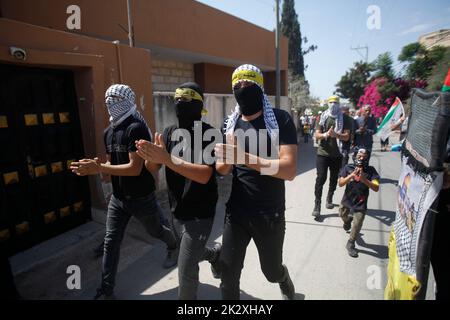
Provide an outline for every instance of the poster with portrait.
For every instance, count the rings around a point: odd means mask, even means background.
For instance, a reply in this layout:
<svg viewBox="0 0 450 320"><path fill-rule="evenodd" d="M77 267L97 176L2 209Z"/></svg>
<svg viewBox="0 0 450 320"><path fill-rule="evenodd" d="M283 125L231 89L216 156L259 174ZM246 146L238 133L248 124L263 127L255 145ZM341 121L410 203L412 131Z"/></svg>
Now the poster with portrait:
<svg viewBox="0 0 450 320"><path fill-rule="evenodd" d="M402 171L399 179L397 207L396 210L396 219L394 223L394 229L396 241L397 253L400 265L400 271L412 276L416 276L416 266L418 245L421 231L426 214L437 197L442 186L442 182L443 176L442 172L434 172L429 174L425 174L414 171L406 162L405 156L402 163Z"/></svg>

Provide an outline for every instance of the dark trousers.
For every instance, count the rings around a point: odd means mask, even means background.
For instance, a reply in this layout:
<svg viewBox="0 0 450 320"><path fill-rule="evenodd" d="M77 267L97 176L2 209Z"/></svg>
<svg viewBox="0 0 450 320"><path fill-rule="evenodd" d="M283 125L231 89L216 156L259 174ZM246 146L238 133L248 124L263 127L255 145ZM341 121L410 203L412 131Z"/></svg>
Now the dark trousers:
<svg viewBox="0 0 450 320"><path fill-rule="evenodd" d="M106 233L104 243L104 252L102 268L102 287L106 293L112 292L115 284L115 279L119 262L121 244L127 224L132 216L138 219L144 226L150 235L161 240L166 243L168 249L175 249L177 245L176 239L171 230L162 224L158 210L159 210L154 193L148 196L136 199L124 200L112 196L108 208L106 226Z"/></svg>
<svg viewBox="0 0 450 320"><path fill-rule="evenodd" d="M174 219L174 229L176 232L179 242L178 270L179 284L178 295L180 300L193 300L197 299L197 292L199 281L199 262L206 260L210 261L213 257L214 253L210 248L205 247L207 241L211 232L213 224L213 218L208 218L206 219L197 219L185 221L176 219Z"/></svg>
<svg viewBox="0 0 450 320"><path fill-rule="evenodd" d="M450 192L445 190L440 192L439 199L438 212L436 216L433 242L431 254L431 264L432 266L436 284L436 300L450 300L450 274L449 269L450 255L449 251L450 243L450 234L448 230L450 223L450 212L448 208Z"/></svg>
<svg viewBox="0 0 450 320"><path fill-rule="evenodd" d="M282 263L282 254L285 231L285 222L284 213L265 215L232 215L228 213L225 218L225 223L223 235L222 251L220 257L220 264L222 272L222 280L221 284L222 298L225 300L238 300L240 297L240 278L244 263L247 246L252 238L258 251L261 268L266 278L269 282L276 283L283 281L285 277L285 272Z"/></svg>
<svg viewBox="0 0 450 320"><path fill-rule="evenodd" d="M327 174L329 168L330 174L329 187L328 194L333 194L336 189L339 172L342 164L342 157L328 157L317 155L316 164L317 172L317 176L315 186L315 195L316 201L321 201L323 187L327 179Z"/></svg>

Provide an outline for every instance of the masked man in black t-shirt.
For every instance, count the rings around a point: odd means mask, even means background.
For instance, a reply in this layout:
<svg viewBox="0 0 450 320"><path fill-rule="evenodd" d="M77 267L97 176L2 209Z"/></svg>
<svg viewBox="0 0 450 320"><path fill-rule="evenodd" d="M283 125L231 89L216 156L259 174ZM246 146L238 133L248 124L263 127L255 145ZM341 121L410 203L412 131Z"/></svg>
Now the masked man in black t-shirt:
<svg viewBox="0 0 450 320"><path fill-rule="evenodd" d="M107 153L107 163L102 163L97 159L83 159L71 164L71 170L79 176L93 175L101 173L111 175L113 194L108 206L102 270L102 283L96 294L95 299L102 297L112 297L120 254L120 247L129 219L133 216L139 220L145 227L148 233L166 243L168 251L168 257L165 263L165 267L175 266L176 260L171 257L176 255L177 241L171 230L162 224L155 195L155 182L151 173L144 166L144 160L137 155L135 141L142 139L151 141L151 135L144 118L137 110L135 102L135 95L131 88L125 85L117 84L111 86L106 92L105 101L110 117L110 124L103 134ZM156 170L157 166L153 163L153 169L148 164L147 168Z"/></svg>
<svg viewBox="0 0 450 320"><path fill-rule="evenodd" d="M257 67L250 65L243 65L236 69L232 76L232 84L234 95L238 103L234 112L227 118L225 131L227 144L217 144L215 150L217 159L216 166L218 172L223 175L233 173L232 191L226 206L226 214L220 263L222 274L222 298L227 299L240 299L239 283L248 244L252 238L258 250L262 271L269 282L279 283L283 298L294 299L295 293L294 286L282 258L285 229L285 189L284 180L292 180L296 177L297 151L297 136L295 126L289 114L282 110L272 108L263 90L263 75Z"/></svg>
<svg viewBox="0 0 450 320"><path fill-rule="evenodd" d="M213 154L215 138L222 142L222 136L220 132L201 120L203 107L203 93L198 84L190 82L181 85L175 92L175 105L178 123L165 129L162 135L157 133L154 144L143 140L137 141L138 154L148 162L164 165L169 197L170 206L174 217L174 225L179 237L180 247L178 259L179 293L179 299L186 300L196 299L199 280L199 261L206 260L212 263L213 269L220 253L220 244L211 249L205 246L212 229L218 196L217 185L215 175L215 161ZM210 144L211 139L205 137L214 137L214 141Z"/></svg>
<svg viewBox="0 0 450 320"><path fill-rule="evenodd" d="M343 227L346 232L350 230L350 237L346 246L348 253L351 257L359 257L355 247L355 242L363 224L367 209L367 203L370 189L378 193L379 187L379 182L380 176L374 167L368 165L369 155L368 151L364 149L359 149L356 155L355 163L346 165L341 171L338 183L340 187L346 186L345 192L340 205L339 213L344 223ZM353 211L353 217L350 216L351 211Z"/></svg>

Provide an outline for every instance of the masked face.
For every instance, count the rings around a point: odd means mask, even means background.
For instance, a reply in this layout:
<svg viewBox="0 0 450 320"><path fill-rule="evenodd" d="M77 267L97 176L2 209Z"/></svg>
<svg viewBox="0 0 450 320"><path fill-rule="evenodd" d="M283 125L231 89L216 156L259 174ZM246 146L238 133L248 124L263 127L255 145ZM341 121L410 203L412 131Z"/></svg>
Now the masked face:
<svg viewBox="0 0 450 320"><path fill-rule="evenodd" d="M177 100L175 104L176 109L176 113L178 120L180 128L189 129L193 127L195 121L201 120L201 114L203 106L202 101L192 100L188 102L187 101Z"/></svg>
<svg viewBox="0 0 450 320"><path fill-rule="evenodd" d="M336 102L331 102L328 104L329 106L330 113L332 117L336 117L339 114L340 110L340 104Z"/></svg>
<svg viewBox="0 0 450 320"><path fill-rule="evenodd" d="M357 157L356 165L360 167L366 168L368 165L368 157L367 153L358 153L356 159Z"/></svg>
<svg viewBox="0 0 450 320"><path fill-rule="evenodd" d="M117 121L132 108L133 106L132 102L129 101L125 99L113 96L110 96L106 97L105 102L108 112L113 121Z"/></svg>
<svg viewBox="0 0 450 320"><path fill-rule="evenodd" d="M257 113L263 109L263 93L260 87L255 84L248 86L242 86L239 88L234 89L234 94L236 99L238 103L242 114L246 116L250 116Z"/></svg>

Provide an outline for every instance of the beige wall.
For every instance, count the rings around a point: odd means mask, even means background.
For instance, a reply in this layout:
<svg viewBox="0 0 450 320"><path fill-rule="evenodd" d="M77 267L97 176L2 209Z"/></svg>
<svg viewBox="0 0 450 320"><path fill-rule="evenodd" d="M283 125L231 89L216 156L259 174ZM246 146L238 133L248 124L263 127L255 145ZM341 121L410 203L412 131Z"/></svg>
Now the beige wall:
<svg viewBox="0 0 450 320"><path fill-rule="evenodd" d="M445 29L447 30L441 30L423 35L419 37L419 43L423 44L424 45L428 48L439 45L442 46L446 47L450 47L450 29Z"/></svg>

